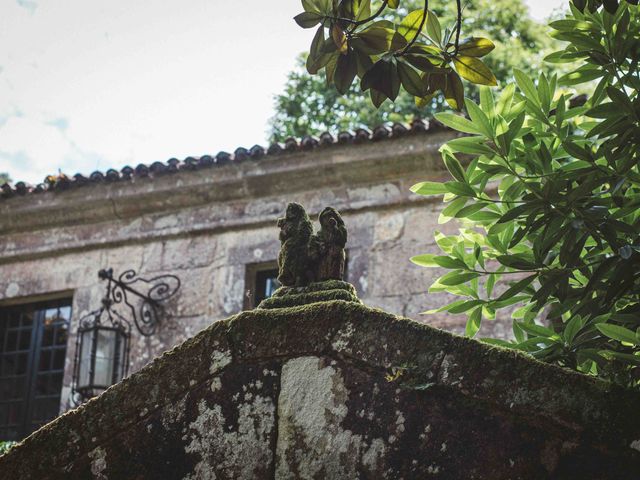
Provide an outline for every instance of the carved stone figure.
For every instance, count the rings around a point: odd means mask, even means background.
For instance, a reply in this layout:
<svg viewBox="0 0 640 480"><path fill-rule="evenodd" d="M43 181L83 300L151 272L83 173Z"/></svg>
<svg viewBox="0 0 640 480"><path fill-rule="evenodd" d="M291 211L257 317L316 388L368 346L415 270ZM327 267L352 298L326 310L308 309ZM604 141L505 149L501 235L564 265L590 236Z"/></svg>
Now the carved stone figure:
<svg viewBox="0 0 640 480"><path fill-rule="evenodd" d="M333 279L338 280L342 280L344 274L345 254L344 248L347 241L347 231L343 220L337 210L331 207L326 207L319 216L319 221L321 228L316 236L319 247L319 257L317 263L316 281L321 281Z"/></svg>
<svg viewBox="0 0 640 480"><path fill-rule="evenodd" d="M314 280L314 270L309 257L309 243L313 230L312 224L305 210L299 203L289 203L284 217L278 219L277 225L280 229L281 248L278 258L279 273L278 280L283 286L304 286Z"/></svg>
<svg viewBox="0 0 640 480"><path fill-rule="evenodd" d="M331 280L341 280L344 272L345 253L344 249L347 239L347 233L345 225L339 213L334 208L328 207L323 210L319 217L321 228L317 235L313 235L313 228L310 220L303 207L296 203L290 203L287 207L285 217L279 219L277 224L280 229L281 248L278 259L279 271L278 279L284 287L299 287L306 286L313 282Z"/></svg>

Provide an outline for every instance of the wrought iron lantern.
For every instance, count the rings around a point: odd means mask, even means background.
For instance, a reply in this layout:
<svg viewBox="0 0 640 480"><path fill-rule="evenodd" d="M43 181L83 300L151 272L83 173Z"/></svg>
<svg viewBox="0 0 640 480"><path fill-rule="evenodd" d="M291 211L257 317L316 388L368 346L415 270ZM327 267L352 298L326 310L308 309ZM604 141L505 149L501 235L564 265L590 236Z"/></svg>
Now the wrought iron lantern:
<svg viewBox="0 0 640 480"><path fill-rule="evenodd" d="M112 269L103 269L98 272L99 279L107 281L107 288L101 307L80 319L77 334L72 393L74 403L78 404L99 394L110 386L120 381L127 375L129 366L129 354L132 325L142 336L151 336L156 332L160 322L161 302L173 296L180 287L180 279L173 275L164 275L149 279L138 277L135 271L127 270L116 279ZM122 303L128 307L128 318L114 306ZM130 296L140 299L137 309Z"/></svg>

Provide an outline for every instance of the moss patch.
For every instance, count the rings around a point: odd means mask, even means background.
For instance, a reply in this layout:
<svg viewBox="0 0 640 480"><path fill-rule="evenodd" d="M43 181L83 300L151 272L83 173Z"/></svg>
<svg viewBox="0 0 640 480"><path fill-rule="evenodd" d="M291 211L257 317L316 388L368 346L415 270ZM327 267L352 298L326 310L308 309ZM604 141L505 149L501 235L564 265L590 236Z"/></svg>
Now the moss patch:
<svg viewBox="0 0 640 480"><path fill-rule="evenodd" d="M355 288L350 283L337 280L328 280L323 282L316 282L304 287L282 287L275 291L273 296L262 301L258 307L260 309L267 309L284 308L336 300L341 300L351 302L361 303L356 294Z"/></svg>

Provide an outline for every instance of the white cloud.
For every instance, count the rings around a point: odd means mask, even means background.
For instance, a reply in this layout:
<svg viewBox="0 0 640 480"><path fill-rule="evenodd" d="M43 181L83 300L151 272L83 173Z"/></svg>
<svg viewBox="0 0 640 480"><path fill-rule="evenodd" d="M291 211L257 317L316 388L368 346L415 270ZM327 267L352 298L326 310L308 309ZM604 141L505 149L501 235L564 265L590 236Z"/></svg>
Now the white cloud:
<svg viewBox="0 0 640 480"><path fill-rule="evenodd" d="M0 0L0 171L8 171L14 179L40 182L46 174L62 169L68 174L122 166L217 152L265 142L266 122L272 114L273 95L280 91L298 53L308 47L314 30L301 30L291 19L301 11L300 0L241 0L233 3L216 0L147 0L133 3L129 0L42 2L27 0ZM548 6L558 1L547 0Z"/></svg>

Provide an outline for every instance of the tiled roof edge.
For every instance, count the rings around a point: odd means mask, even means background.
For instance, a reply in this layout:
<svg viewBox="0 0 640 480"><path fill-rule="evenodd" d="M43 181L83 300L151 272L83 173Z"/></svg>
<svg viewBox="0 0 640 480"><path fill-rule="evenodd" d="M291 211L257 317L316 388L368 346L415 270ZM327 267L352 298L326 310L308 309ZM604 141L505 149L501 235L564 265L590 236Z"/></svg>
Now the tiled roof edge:
<svg viewBox="0 0 640 480"><path fill-rule="evenodd" d="M140 164L135 167L125 166L119 170L95 171L88 176L78 173L70 177L64 174L47 176L44 182L36 185L20 181L13 183L9 182L0 186L0 198L29 195L50 191L62 191L83 186L124 181L128 181L134 178L156 177L184 170L198 170L238 162L258 160L266 156L273 156L302 151L307 151L339 145L359 144L403 137L407 135L436 132L450 129L435 119L426 120L416 119L409 124L395 123L388 125L380 125L370 130L361 127L353 132L341 132L334 136L326 131L317 137L308 135L298 139L291 137L280 143L275 143L266 148L256 145L248 149L240 146L231 153L221 151L214 156L188 157L183 160L172 158L164 162L156 161L149 165Z"/></svg>

